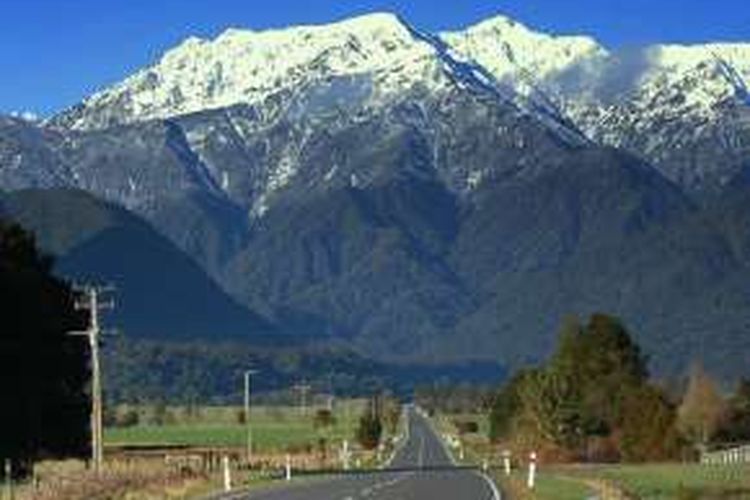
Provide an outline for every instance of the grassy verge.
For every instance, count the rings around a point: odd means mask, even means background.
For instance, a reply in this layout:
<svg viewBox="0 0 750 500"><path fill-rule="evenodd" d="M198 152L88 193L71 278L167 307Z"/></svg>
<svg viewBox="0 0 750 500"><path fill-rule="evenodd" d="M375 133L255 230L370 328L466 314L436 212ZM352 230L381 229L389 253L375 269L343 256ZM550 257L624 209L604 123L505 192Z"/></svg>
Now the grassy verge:
<svg viewBox="0 0 750 500"><path fill-rule="evenodd" d="M85 498L93 500L168 499L192 498L204 495L216 489L219 479L206 474L194 474L186 475L165 467L162 460L142 460L119 463L108 462L98 475L87 469L84 462L75 460L47 461L35 464L35 480L16 485L14 497L18 500L69 500Z"/></svg>
<svg viewBox="0 0 750 500"><path fill-rule="evenodd" d="M496 477L512 499L586 499L596 493L599 498L631 498L644 500L750 498L750 466L709 467L696 464L624 464L607 466L559 466L546 469L540 468L536 488L533 493L529 492L524 483L526 477L520 472L508 479L498 473Z"/></svg>
<svg viewBox="0 0 750 500"><path fill-rule="evenodd" d="M750 498L750 466L706 466L698 464L648 464L644 465L626 465L608 466L575 473L577 476L591 477L614 484L633 497L645 499L702 498Z"/></svg>
<svg viewBox="0 0 750 500"><path fill-rule="evenodd" d="M581 500L591 498L594 494L591 488L579 479L548 473L539 475L534 490L527 489L526 476L523 472L517 472L508 477L501 473L493 473L493 478L510 499L517 500Z"/></svg>

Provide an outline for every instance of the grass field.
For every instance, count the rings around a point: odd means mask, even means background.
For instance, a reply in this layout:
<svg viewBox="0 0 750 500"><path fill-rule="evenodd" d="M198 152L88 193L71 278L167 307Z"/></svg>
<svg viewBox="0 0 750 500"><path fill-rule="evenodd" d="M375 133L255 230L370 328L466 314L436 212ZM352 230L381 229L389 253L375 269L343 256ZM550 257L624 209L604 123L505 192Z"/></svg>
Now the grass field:
<svg viewBox="0 0 750 500"><path fill-rule="evenodd" d="M750 498L750 466L706 466L698 464L648 464L646 465L620 465L602 468L585 474L610 481L637 498L649 499L700 498Z"/></svg>
<svg viewBox="0 0 750 500"><path fill-rule="evenodd" d="M513 474L510 480L499 474L495 475L499 483L504 485L513 498L547 500L570 500L591 498L593 490L613 492L618 491L626 493L631 497L646 500L689 499L750 498L750 466L737 466L723 467L694 464L627 464L606 466L554 466L548 469L542 466L539 470L536 490L529 492L525 486L525 474L521 471Z"/></svg>
<svg viewBox="0 0 750 500"><path fill-rule="evenodd" d="M188 418L177 418L165 425L142 424L126 427L110 427L105 430L105 443L110 446L125 445L181 445L215 447L244 447L246 442L246 427L236 419L240 409L235 407L212 407L199 409L198 415ZM352 439L364 404L360 401L351 401L338 405L334 412L335 422L332 426L316 428L314 424L315 409L311 408L304 414L299 408L285 407L256 407L251 410L250 424L251 424L254 450L261 452L269 452L317 445L319 439L324 438L331 442ZM178 415L178 409L168 409L171 415Z"/></svg>

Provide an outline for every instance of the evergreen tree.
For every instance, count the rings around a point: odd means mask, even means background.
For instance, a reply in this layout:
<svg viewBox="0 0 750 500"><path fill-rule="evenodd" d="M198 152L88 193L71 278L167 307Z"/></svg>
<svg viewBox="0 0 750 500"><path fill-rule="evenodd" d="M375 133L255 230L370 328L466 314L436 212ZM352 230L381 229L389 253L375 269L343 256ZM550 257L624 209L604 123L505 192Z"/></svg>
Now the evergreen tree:
<svg viewBox="0 0 750 500"><path fill-rule="evenodd" d="M496 442L502 439L508 438L512 430L513 421L515 417L519 412L521 408L521 400L519 394L519 390L528 372L524 371L520 371L513 376L501 389L497 394L493 401L489 416L489 434L491 441Z"/></svg>
<svg viewBox="0 0 750 500"><path fill-rule="evenodd" d="M569 419L576 422L583 434L605 436L619 425L619 417L622 412L623 397L630 388L642 386L647 380L646 361L638 346L618 319L604 314L593 314L585 327L569 320L561 336L560 346L550 363L549 370L564 380L569 389L568 410L571 414Z"/></svg>
<svg viewBox="0 0 750 500"><path fill-rule="evenodd" d="M623 460L630 462L658 461L673 458L679 448L679 441L675 427L675 410L668 402L666 397L662 391L650 385L643 385L636 388L629 389L624 398L620 432L620 449Z"/></svg>
<svg viewBox="0 0 750 500"><path fill-rule="evenodd" d="M602 314L594 314L585 325L572 318L566 321L560 336L559 346L547 364L535 369L520 372L508 382L496 397L490 416L490 433L493 440L512 438L522 444L542 447L562 457L620 457L634 461L670 456L676 451L677 439L674 429L674 412L661 391L649 384L645 358L627 330L617 318Z"/></svg>
<svg viewBox="0 0 750 500"><path fill-rule="evenodd" d="M33 237L16 224L0 221L0 362L0 391L3 395L3 424L0 428L0 457L7 457L16 462L16 468L22 470L33 460L50 457L84 456L88 451L88 418L89 398L85 390L89 378L86 341L81 338L68 336L68 331L86 329L86 317L74 310L75 297L69 287L51 275L51 260L38 252Z"/></svg>

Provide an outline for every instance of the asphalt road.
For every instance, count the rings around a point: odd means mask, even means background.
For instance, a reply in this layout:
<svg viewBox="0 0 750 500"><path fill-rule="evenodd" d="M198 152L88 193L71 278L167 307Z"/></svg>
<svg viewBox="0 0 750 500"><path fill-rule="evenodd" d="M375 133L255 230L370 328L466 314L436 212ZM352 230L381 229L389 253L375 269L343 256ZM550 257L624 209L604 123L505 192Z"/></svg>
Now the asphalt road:
<svg viewBox="0 0 750 500"><path fill-rule="evenodd" d="M408 437L394 455L386 471L379 471L344 475L325 480L305 482L261 492L233 495L225 498L235 500L243 499L256 500L381 500L500 500L500 495L491 480L477 471L455 468L451 458L439 437L434 432L425 418L412 408L408 413Z"/></svg>

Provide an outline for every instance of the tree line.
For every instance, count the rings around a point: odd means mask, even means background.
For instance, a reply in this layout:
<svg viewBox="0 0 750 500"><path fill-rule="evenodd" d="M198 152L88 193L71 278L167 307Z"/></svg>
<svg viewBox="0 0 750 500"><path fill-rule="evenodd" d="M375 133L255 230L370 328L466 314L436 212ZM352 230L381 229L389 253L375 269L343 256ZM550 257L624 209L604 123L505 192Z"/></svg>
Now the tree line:
<svg viewBox="0 0 750 500"><path fill-rule="evenodd" d="M575 461L620 461L639 462L693 457L711 445L750 439L750 382L742 381L732 396L724 397L716 383L696 364L686 384L676 389L653 381L649 376L646 357L620 320L604 314L593 314L584 325L575 319L566 320L556 350L542 366L518 371L496 394L490 413L490 433L492 439L522 450L534 449L553 459Z"/></svg>

